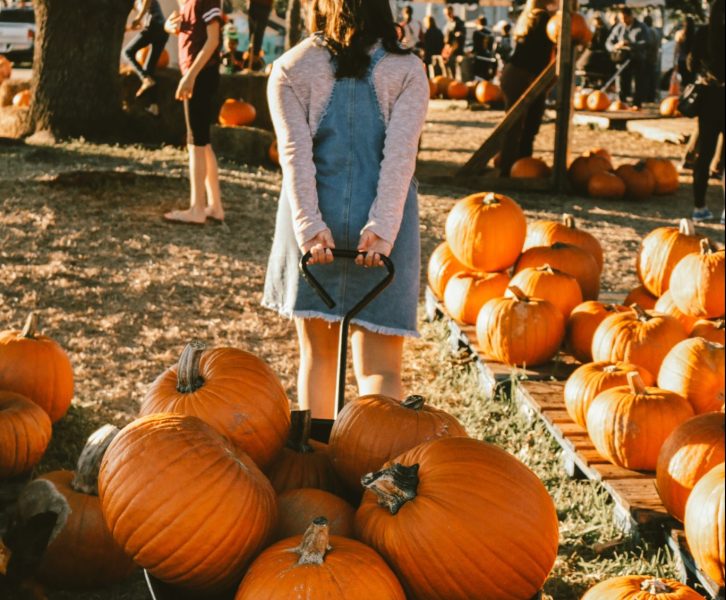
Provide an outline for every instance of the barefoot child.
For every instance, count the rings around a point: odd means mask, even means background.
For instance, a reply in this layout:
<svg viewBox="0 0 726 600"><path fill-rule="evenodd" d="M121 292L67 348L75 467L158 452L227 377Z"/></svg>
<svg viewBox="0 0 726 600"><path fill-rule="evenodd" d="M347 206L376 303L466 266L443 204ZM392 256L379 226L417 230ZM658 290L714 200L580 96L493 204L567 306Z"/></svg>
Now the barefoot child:
<svg viewBox="0 0 726 600"><path fill-rule="evenodd" d="M159 59L169 38L169 34L164 30L164 16L158 0L137 0L135 4L136 14L130 25L130 30L138 30L139 32L124 49L124 53L130 64L141 80L141 85L136 95L140 96L156 84L153 77ZM145 64L141 65L136 58L137 52L148 46L152 46L146 56Z"/></svg>
<svg viewBox="0 0 726 600"><path fill-rule="evenodd" d="M165 24L166 31L179 36L179 61L182 74L176 93L176 99L183 101L187 132L191 191L189 208L185 210L175 210L164 214L166 222L201 225L209 218L220 222L224 220L224 211L222 206L216 158L210 143L210 127L213 120L213 99L219 84L219 69L222 14L219 0L180 0L180 12L174 11Z"/></svg>

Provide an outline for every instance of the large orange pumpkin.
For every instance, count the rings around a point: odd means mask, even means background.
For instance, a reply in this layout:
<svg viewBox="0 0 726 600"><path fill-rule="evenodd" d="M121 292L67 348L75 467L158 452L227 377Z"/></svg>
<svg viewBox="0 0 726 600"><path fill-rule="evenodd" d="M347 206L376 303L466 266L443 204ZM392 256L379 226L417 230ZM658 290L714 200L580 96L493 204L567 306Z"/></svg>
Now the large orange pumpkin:
<svg viewBox="0 0 726 600"><path fill-rule="evenodd" d="M687 502L684 522L687 542L697 566L717 584L721 587L725 586L726 542L723 535L726 530L725 471L724 463L721 463L704 475L695 485Z"/></svg>
<svg viewBox="0 0 726 600"><path fill-rule="evenodd" d="M289 402L279 379L266 363L251 353L232 348L205 350L204 344L192 343L186 346L177 364L160 375L149 388L141 404L140 416L161 413L174 413L196 416L208 423L248 455L262 468L270 464L285 444L290 426Z"/></svg>
<svg viewBox="0 0 726 600"><path fill-rule="evenodd" d="M683 326L687 334L690 334L697 320L697 317L692 317L683 313L674 302L672 296L672 289L670 289L662 295L655 304L654 311L663 314L669 315L677 319Z"/></svg>
<svg viewBox="0 0 726 600"><path fill-rule="evenodd" d="M559 242L576 246L592 254L601 272L604 260L602 245L594 235L577 227L575 218L572 214L563 213L561 222L545 220L532 223L528 225L523 251L539 246L550 246L555 243Z"/></svg>
<svg viewBox="0 0 726 600"><path fill-rule="evenodd" d="M446 97L450 99L459 100L466 100L469 94L469 90L465 83L458 81L452 81L447 88Z"/></svg>
<svg viewBox="0 0 726 600"><path fill-rule="evenodd" d="M275 494L269 482L245 453L238 451L224 438L197 417L172 414L157 414L140 418L124 428L110 445L103 458L98 483L100 500L105 520L115 540L133 560L157 578L174 585L208 595L225 589L239 581L249 562L262 548L272 532L276 518Z"/></svg>
<svg viewBox="0 0 726 600"><path fill-rule="evenodd" d="M582 303L582 294L579 284L576 279L572 276L557 270L546 264L541 267L527 268L520 271L512 278L510 285L519 289L527 296L548 301L558 308L566 321L575 307ZM514 297L514 293L507 289L505 297Z"/></svg>
<svg viewBox="0 0 726 600"><path fill-rule="evenodd" d="M700 239L697 235L692 221L683 218L677 227L661 227L652 231L643 239L637 260L637 271L639 278L650 294L658 298L664 294L669 288L672 271L681 259L691 253L700 252Z"/></svg>
<svg viewBox="0 0 726 600"><path fill-rule="evenodd" d="M589 196L596 198L613 199L622 198L625 194L626 190L626 186L623 180L615 174L610 172L597 172L588 181L587 191Z"/></svg>
<svg viewBox="0 0 726 600"><path fill-rule="evenodd" d="M481 307L492 298L503 296L511 279L507 273L478 273L466 271L458 273L451 277L446 287L444 295L444 304L450 316L456 320L465 324L474 325Z"/></svg>
<svg viewBox="0 0 726 600"><path fill-rule="evenodd" d="M641 575L634 576L622 576L608 579L599 583L593 587L580 600L705 600L704 597L686 585L675 580Z"/></svg>
<svg viewBox="0 0 726 600"><path fill-rule="evenodd" d="M599 297L600 281L600 271L595 258L591 253L576 246L559 242L556 242L550 246L533 247L523 253L515 265L515 274L529 267L538 267L548 264L554 268L576 278L581 288L583 299L588 300L595 300Z"/></svg>
<svg viewBox="0 0 726 600"><path fill-rule="evenodd" d="M645 385L638 372L634 371L628 374L629 385L610 388L602 392L592 400L587 413L586 422L588 434L599 453L615 465L629 469L655 471L661 446L676 428L694 415L693 410L686 399L672 392Z"/></svg>
<svg viewBox="0 0 726 600"><path fill-rule="evenodd" d="M592 361L592 341L597 328L603 320L614 313L627 311L627 307L619 305L607 304L596 301L586 301L575 307L570 314L566 326L566 337L565 348L579 361L585 363Z"/></svg>
<svg viewBox="0 0 726 600"><path fill-rule="evenodd" d="M402 402L383 396L369 395L350 402L341 410L330 434L329 452L336 472L351 490L361 490L360 478L367 473L380 469L385 462L421 443L441 437L466 436L466 431L456 418L440 409L429 406L421 396L410 396Z"/></svg>
<svg viewBox="0 0 726 600"><path fill-rule="evenodd" d="M73 396L73 370L68 356L58 343L48 337L37 332L37 316L31 312L22 331L10 330L0 332L0 389L19 393L39 405L49 416L52 422L58 421L67 411Z"/></svg>
<svg viewBox="0 0 726 600"><path fill-rule="evenodd" d="M564 319L560 310L550 302L528 297L516 287L509 287L514 297L493 299L483 306L478 317L476 327L477 339L483 355L487 358L510 365L521 365L534 366L548 362L557 354L564 338Z"/></svg>
<svg viewBox="0 0 726 600"><path fill-rule="evenodd" d="M330 536L328 522L323 516L315 519L303 535L285 539L268 548L253 562L237 590L234 600L275 600L301 598L335 600L405 600L406 596L394 574L381 557L372 549L357 541L339 536Z"/></svg>
<svg viewBox="0 0 726 600"><path fill-rule="evenodd" d="M700 241L700 253L689 254L682 258L674 268L671 277L671 284L670 291L675 304L685 315L702 318L716 318L724 316L726 299L726 253L723 249L715 251L707 238Z"/></svg>
<svg viewBox="0 0 726 600"><path fill-rule="evenodd" d="M653 376L641 367L628 363L593 362L585 364L576 369L567 380L564 390L564 400L567 411L571 418L581 427L585 428L588 409L594 398L603 391L615 387L623 386L628 384L628 373L635 371L639 372L646 386L653 385L655 381Z"/></svg>
<svg viewBox="0 0 726 600"><path fill-rule="evenodd" d="M347 502L338 496L322 490L307 488L289 490L279 495L277 500L279 517L273 538L275 541L301 535L306 531L310 523L317 517L322 516L327 519L331 534L352 538L354 533L354 521L355 509Z"/></svg>
<svg viewBox="0 0 726 600"><path fill-rule="evenodd" d="M657 195L665 195L675 193L679 186L679 180L677 168L670 160L659 158L648 158L645 162L646 167L652 172L655 178L656 184L654 192Z"/></svg>
<svg viewBox="0 0 726 600"><path fill-rule="evenodd" d="M588 95L587 102L587 109L594 112L599 112L607 110L610 106L611 102L609 96L604 92L597 90Z"/></svg>
<svg viewBox="0 0 726 600"><path fill-rule="evenodd" d="M718 319L716 320L699 320L695 323L690 335L692 337L701 337L710 341L724 345L726 345L726 321L723 319Z"/></svg>
<svg viewBox="0 0 726 600"><path fill-rule="evenodd" d="M497 85L487 81L481 81L477 86L475 92L476 99L482 104L492 104L501 102L503 99L502 89Z"/></svg>
<svg viewBox="0 0 726 600"><path fill-rule="evenodd" d="M637 304L647 310L654 309L658 299L649 292L645 286L641 285L631 290L626 297L623 303L626 306L632 306L633 304Z"/></svg>
<svg viewBox="0 0 726 600"><path fill-rule="evenodd" d="M221 107L219 115L219 121L222 126L249 126L256 120L256 109L252 104L242 101L234 99L226 99Z"/></svg>
<svg viewBox="0 0 726 600"><path fill-rule="evenodd" d="M571 39L574 44L579 45L587 46L592 39L592 33L584 16L576 11L571 14ZM556 44L558 42L561 29L562 29L561 23L562 13L558 12L550 18L547 24L547 35L552 42Z"/></svg>
<svg viewBox="0 0 726 600"><path fill-rule="evenodd" d="M135 57L137 62L146 68L146 63L151 47L150 45L137 51ZM158 59L156 67L159 69L163 69L168 67L170 60L170 56L167 50L163 49Z"/></svg>
<svg viewBox="0 0 726 600"><path fill-rule="evenodd" d="M519 600L532 597L543 585L556 559L558 542L558 523L554 504L541 481L527 467L498 447L481 441L465 438L448 438L423 444L396 458L381 471L365 475L364 484L367 489L356 515L356 536L381 553L394 570L405 587L408 597L435 600L468 600L482 597L483 590L496 590L497 600Z"/></svg>
<svg viewBox="0 0 726 600"><path fill-rule="evenodd" d="M455 257L470 270L485 272L496 272L505 270L512 266L521 252L526 235L526 218L520 206L512 199L504 195L486 192L469 196L456 203L448 216L446 223L446 240Z"/></svg>
<svg viewBox="0 0 726 600"><path fill-rule="evenodd" d="M595 173L611 171L613 166L608 160L599 155L588 153L575 159L570 165L568 169L568 175L570 182L575 190L580 193L586 193L589 180Z"/></svg>
<svg viewBox="0 0 726 600"><path fill-rule="evenodd" d="M679 96L669 96L662 100L659 106L659 111L661 116L668 117L675 117L680 115L678 108Z"/></svg>
<svg viewBox="0 0 726 600"><path fill-rule="evenodd" d="M533 179L546 178L550 177L552 172L550 167L541 159L532 157L525 157L518 160L511 166L510 177L517 179Z"/></svg>
<svg viewBox="0 0 726 600"><path fill-rule="evenodd" d="M615 174L625 183L625 196L630 199L637 200L644 200L652 196L655 190L656 183L655 178L651 171L645 167L645 163L642 161L634 165L621 165L615 170Z"/></svg>
<svg viewBox="0 0 726 600"><path fill-rule="evenodd" d="M642 366L652 374L657 374L665 357L672 348L687 337L682 325L673 317L645 310L634 304L629 311L612 315L603 320L596 330L593 338L592 353L594 361L629 362Z"/></svg>
<svg viewBox="0 0 726 600"><path fill-rule="evenodd" d="M51 422L46 412L25 396L9 391L0 390L0 479L11 477L22 474L30 470L40 461L48 446L51 436Z"/></svg>
<svg viewBox="0 0 726 600"><path fill-rule="evenodd" d="M656 469L656 483L659 495L664 505L670 514L680 521L684 520L687 500L693 488L701 477L717 465L724 462L726 455L724 439L725 432L724 423L724 413L712 412L693 417L675 429L661 448Z"/></svg>
<svg viewBox="0 0 726 600"><path fill-rule="evenodd" d="M711 342L701 338L689 338L675 345L665 357L658 373L658 384L661 388L670 390L681 395L691 403L696 413L702 413L719 410L724 402L726 372L725 371L726 354L723 345Z"/></svg>

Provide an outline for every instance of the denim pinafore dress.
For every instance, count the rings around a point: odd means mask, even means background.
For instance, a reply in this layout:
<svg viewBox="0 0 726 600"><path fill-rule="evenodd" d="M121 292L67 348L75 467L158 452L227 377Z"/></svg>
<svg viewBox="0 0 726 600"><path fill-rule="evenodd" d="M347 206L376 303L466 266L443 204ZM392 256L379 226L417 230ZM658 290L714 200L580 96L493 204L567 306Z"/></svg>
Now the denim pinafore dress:
<svg viewBox="0 0 726 600"><path fill-rule="evenodd" d="M348 78L336 79L330 99L313 140L313 158L315 166L319 206L324 221L331 230L337 249L355 249L376 196L386 134L386 127L374 88L373 73L386 51L380 47L373 53L367 75L360 79ZM278 208L274 238L266 275L263 305L289 317L320 318L330 321L339 321L386 273L383 268L363 268L346 259L337 259L330 265L312 265L311 271L336 302L336 307L329 309L299 274L298 266L301 254L294 237L291 208L283 187ZM417 336L416 320L419 289L420 261L419 221L416 180L411 181L405 203L401 226L390 257L395 267L395 277L392 283L351 322L374 332L392 335Z"/></svg>

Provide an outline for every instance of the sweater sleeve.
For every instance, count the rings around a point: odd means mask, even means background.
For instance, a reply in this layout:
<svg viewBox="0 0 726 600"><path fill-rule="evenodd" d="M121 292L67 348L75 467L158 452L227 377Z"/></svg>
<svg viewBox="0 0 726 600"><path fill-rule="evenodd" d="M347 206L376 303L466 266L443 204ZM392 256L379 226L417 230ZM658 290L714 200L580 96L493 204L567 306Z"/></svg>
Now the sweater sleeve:
<svg viewBox="0 0 726 600"><path fill-rule="evenodd" d="M275 62L268 83L268 103L277 139L281 166L283 174L283 186L291 206L294 232L297 244L301 246L326 228L319 208L316 181L316 171L313 159L313 138L305 107L296 94L287 76L279 64Z"/></svg>
<svg viewBox="0 0 726 600"><path fill-rule="evenodd" d="M394 243L400 227L405 203L411 180L414 174L419 141L425 120L430 92L425 71L418 62L409 70L404 80L402 89L392 108L386 132L376 198L369 212L368 221L362 231L369 230L390 243Z"/></svg>

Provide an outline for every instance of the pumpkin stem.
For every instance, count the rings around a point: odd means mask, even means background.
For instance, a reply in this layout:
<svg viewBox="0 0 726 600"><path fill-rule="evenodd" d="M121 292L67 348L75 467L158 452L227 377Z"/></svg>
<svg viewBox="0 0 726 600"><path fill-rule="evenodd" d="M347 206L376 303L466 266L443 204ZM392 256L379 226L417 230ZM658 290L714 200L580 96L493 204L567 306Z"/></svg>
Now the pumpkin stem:
<svg viewBox="0 0 726 600"><path fill-rule="evenodd" d="M326 552L332 549L329 543L329 527L327 518L321 516L314 519L303 535L300 545L294 550L299 556L298 565L314 564L319 565L323 564Z"/></svg>
<svg viewBox="0 0 726 600"><path fill-rule="evenodd" d="M603 372L610 374L617 373L620 369L620 367L616 364L612 364L603 368Z"/></svg>
<svg viewBox="0 0 726 600"><path fill-rule="evenodd" d="M630 371L627 375L628 384L633 394L641 395L648 394L647 389L643 380L639 372L637 371Z"/></svg>
<svg viewBox="0 0 726 600"><path fill-rule="evenodd" d="M686 235L691 236L695 236L696 234L695 226L692 220L684 218L679 221L679 232Z"/></svg>
<svg viewBox="0 0 726 600"><path fill-rule="evenodd" d="M308 443L310 435L311 423L311 411L309 410L291 410L291 421L288 439L286 443L286 447L298 453L304 454L313 452L312 448Z"/></svg>
<svg viewBox="0 0 726 600"><path fill-rule="evenodd" d="M388 508L392 516L396 514L405 503L415 498L419 481L418 476L419 465L415 464L408 467L399 463L395 463L389 467L366 475L361 478L361 484L366 488L374 492L378 497L378 505Z"/></svg>
<svg viewBox="0 0 726 600"><path fill-rule="evenodd" d="M199 369L201 357L206 347L204 343L198 341L194 341L187 344L182 353L178 362L177 385L177 391L181 393L193 393L204 385L204 380L199 373Z"/></svg>
<svg viewBox="0 0 726 600"><path fill-rule="evenodd" d="M496 194L492 192L489 192L483 197L482 202L484 205L488 205L499 204L500 202Z"/></svg>
<svg viewBox="0 0 726 600"><path fill-rule="evenodd" d="M551 275L552 275L556 272L555 271L549 263L546 263L540 267L537 268L538 271L545 272Z"/></svg>
<svg viewBox="0 0 726 600"><path fill-rule="evenodd" d="M564 213L562 216L562 221L565 226L571 229L575 229L576 228L576 224L575 219L573 215L568 213Z"/></svg>
<svg viewBox="0 0 726 600"><path fill-rule="evenodd" d="M80 493L98 496L98 476L101 462L107 448L119 432L118 428L110 424L106 424L90 435L78 459L74 476L70 484L71 488Z"/></svg>
<svg viewBox="0 0 726 600"><path fill-rule="evenodd" d="M529 302L529 297L517 286L508 286L508 290L512 292L512 293L518 301L525 302Z"/></svg>
<svg viewBox="0 0 726 600"><path fill-rule="evenodd" d="M35 312L30 312L26 320L24 327L21 332L21 337L28 339L35 339L38 327L38 317Z"/></svg>
<svg viewBox="0 0 726 600"><path fill-rule="evenodd" d="M710 240L707 238L702 238L700 241L700 251L701 255L707 255L713 253L713 249Z"/></svg>
<svg viewBox="0 0 726 600"><path fill-rule="evenodd" d="M635 303L631 305L631 309L636 313L638 320L645 322L649 321L652 318L648 314L645 309L643 309L639 304Z"/></svg>
<svg viewBox="0 0 726 600"><path fill-rule="evenodd" d="M425 403L425 398L420 395L411 395L406 398L402 403L403 407L418 411L422 409Z"/></svg>
<svg viewBox="0 0 726 600"><path fill-rule="evenodd" d="M654 595L661 594L669 594L674 592L673 588L669 586L661 579L654 578L652 579L648 579L642 582L641 587L641 591L645 591L649 593Z"/></svg>

